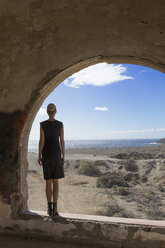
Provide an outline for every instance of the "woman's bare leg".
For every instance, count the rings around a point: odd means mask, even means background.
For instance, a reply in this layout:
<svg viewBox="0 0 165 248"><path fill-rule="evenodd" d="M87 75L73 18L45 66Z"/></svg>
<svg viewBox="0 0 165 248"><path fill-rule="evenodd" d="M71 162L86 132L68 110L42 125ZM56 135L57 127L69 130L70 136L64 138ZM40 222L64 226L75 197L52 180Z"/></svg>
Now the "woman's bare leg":
<svg viewBox="0 0 165 248"><path fill-rule="evenodd" d="M46 180L46 194L48 204L50 201L51 203L52 193L52 179L48 180Z"/></svg>
<svg viewBox="0 0 165 248"><path fill-rule="evenodd" d="M57 203L58 199L59 187L58 179L53 179L53 202Z"/></svg>

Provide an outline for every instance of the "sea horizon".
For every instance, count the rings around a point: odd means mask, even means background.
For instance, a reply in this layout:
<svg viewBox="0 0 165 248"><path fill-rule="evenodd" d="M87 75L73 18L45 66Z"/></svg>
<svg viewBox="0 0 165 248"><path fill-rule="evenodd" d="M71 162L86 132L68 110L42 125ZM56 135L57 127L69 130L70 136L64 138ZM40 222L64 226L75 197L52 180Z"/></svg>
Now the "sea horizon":
<svg viewBox="0 0 165 248"><path fill-rule="evenodd" d="M66 139L65 142L65 147L67 151L67 149L86 148L114 148L129 147L133 147L152 146L159 145L161 144L157 141L161 139L159 138L150 138L148 139ZM33 139L29 140L28 148L28 152L33 152L38 153L38 144L39 140L31 140Z"/></svg>

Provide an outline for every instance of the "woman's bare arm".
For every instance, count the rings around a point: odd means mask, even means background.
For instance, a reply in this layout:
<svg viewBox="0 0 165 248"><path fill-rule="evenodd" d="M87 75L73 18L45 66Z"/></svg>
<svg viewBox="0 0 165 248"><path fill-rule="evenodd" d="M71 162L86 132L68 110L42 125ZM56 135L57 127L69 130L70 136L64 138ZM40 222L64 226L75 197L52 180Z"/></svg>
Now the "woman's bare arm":
<svg viewBox="0 0 165 248"><path fill-rule="evenodd" d="M44 132L41 126L40 127L40 136L39 145L39 149L38 162L41 167L42 165L42 158L41 157L42 151L44 144Z"/></svg>
<svg viewBox="0 0 165 248"><path fill-rule="evenodd" d="M61 131L60 137L60 141L62 152L62 156L63 164L64 166L65 158L65 147L64 134L64 126L62 126Z"/></svg>

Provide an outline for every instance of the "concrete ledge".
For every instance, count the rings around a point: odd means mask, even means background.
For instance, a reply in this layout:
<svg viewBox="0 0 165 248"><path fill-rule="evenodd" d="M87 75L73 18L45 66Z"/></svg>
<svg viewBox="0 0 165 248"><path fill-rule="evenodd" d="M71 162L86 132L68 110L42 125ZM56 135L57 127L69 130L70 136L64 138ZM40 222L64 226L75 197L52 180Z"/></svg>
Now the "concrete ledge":
<svg viewBox="0 0 165 248"><path fill-rule="evenodd" d="M0 235L7 235L29 239L42 240L52 242L57 242L65 244L87 247L124 248L152 248L165 248L165 221L159 221L151 220L118 218L102 216L96 216L76 214L61 213L60 216L53 218L49 217L45 211L31 211L27 210L14 224L0 230Z"/></svg>
<svg viewBox="0 0 165 248"><path fill-rule="evenodd" d="M134 219L118 218L102 216L97 216L61 213L59 217L52 218L47 215L46 212L40 211L31 211L27 210L22 215L12 219L4 225L0 224L0 238L5 236L20 239L41 241L51 242L56 245L56 243L63 244L75 245L75 247L83 246L83 247L126 248L165 248L165 221L144 220Z"/></svg>
<svg viewBox="0 0 165 248"><path fill-rule="evenodd" d="M119 224L134 225L143 226L160 227L164 227L165 229L165 221L152 220L144 219L123 218L116 217L100 216L92 215L76 214L64 213L60 213L59 216L54 219L61 218L72 220L80 220L96 222L113 223ZM25 211L23 215L28 216L32 218L41 216L50 218L45 211L32 210L28 211Z"/></svg>
<svg viewBox="0 0 165 248"><path fill-rule="evenodd" d="M164 227L165 227L165 221L152 220L142 219L122 218L115 217L101 216L95 215L77 214L64 213L60 213L60 217L62 217L68 219L85 220L92 221L96 221L109 223L124 224L136 225L145 226L154 226L159 227L157 226ZM32 215L35 214L43 216L48 216L46 212L44 211L38 211L32 210L34 211L30 211Z"/></svg>

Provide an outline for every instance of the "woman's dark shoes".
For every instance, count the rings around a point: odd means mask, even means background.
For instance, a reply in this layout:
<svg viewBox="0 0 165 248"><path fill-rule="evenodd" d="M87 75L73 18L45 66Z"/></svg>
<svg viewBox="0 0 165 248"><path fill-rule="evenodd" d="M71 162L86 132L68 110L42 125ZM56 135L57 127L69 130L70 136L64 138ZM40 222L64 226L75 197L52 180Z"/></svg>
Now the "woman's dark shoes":
<svg viewBox="0 0 165 248"><path fill-rule="evenodd" d="M48 209L47 214L50 216L52 216L53 213L52 204L51 202L48 202Z"/></svg>
<svg viewBox="0 0 165 248"><path fill-rule="evenodd" d="M47 213L50 217L54 217L59 215L59 213L57 211L57 203L53 202L49 202L48 205L48 209Z"/></svg>
<svg viewBox="0 0 165 248"><path fill-rule="evenodd" d="M53 202L52 216L53 217L58 216L59 215L57 211L57 203Z"/></svg>

